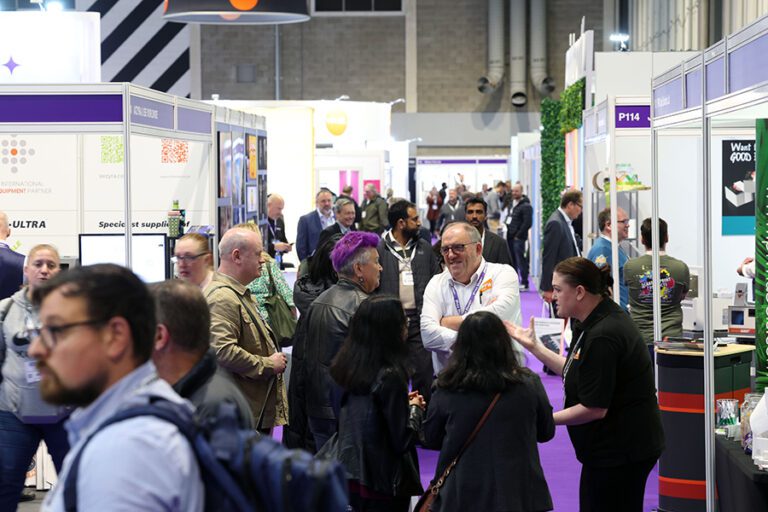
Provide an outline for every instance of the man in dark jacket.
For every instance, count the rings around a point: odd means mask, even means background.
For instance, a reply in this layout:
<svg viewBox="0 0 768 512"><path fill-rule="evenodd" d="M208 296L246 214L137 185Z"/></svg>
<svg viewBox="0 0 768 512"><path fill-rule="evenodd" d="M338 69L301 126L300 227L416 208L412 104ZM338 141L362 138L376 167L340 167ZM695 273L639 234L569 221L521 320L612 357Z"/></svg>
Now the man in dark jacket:
<svg viewBox="0 0 768 512"><path fill-rule="evenodd" d="M572 189L564 193L561 199L560 208L553 212L545 225L542 242L542 270L539 288L543 298L547 303L552 303L552 276L556 265L567 258L580 255L576 239L576 233L571 225L572 221L578 217L582 210L582 191Z"/></svg>
<svg viewBox="0 0 768 512"><path fill-rule="evenodd" d="M412 389L417 390L428 402L433 378L431 355L423 347L420 332L420 318L424 291L431 278L440 271L440 265L429 243L419 237L421 222L416 205L406 200L399 200L390 207L388 218L391 229L384 234L378 246L379 261L382 268L380 284L377 293L392 295L400 298L408 320L409 371L412 381Z"/></svg>
<svg viewBox="0 0 768 512"><path fill-rule="evenodd" d="M0 300L9 297L15 293L20 289L23 279L24 255L18 253L12 250L5 241L10 235L10 230L8 218L5 213L0 211Z"/></svg>
<svg viewBox="0 0 768 512"><path fill-rule="evenodd" d="M226 402L236 405L240 428L254 429L253 415L248 402L227 372L218 367L215 354L210 347L210 315L206 301L198 287L182 280L170 280L151 285L150 289L154 298L158 326L156 333L152 358L159 376L170 384L179 395L191 401L197 410L198 417L203 420L216 416L220 404Z"/></svg>
<svg viewBox="0 0 768 512"><path fill-rule="evenodd" d="M376 188L372 183L365 186L365 198L361 205L361 221L358 226L361 231L366 231L378 234L382 234L388 226L387 213L387 204L384 198L380 196Z"/></svg>
<svg viewBox="0 0 768 512"><path fill-rule="evenodd" d="M481 236L481 241L483 248L482 255L485 260L492 263L505 264L513 266L512 258L507 244L503 238L496 234L486 229L487 205L483 199L478 197L472 197L466 201L464 208L465 210L465 220L477 229Z"/></svg>
<svg viewBox="0 0 768 512"><path fill-rule="evenodd" d="M507 218L507 242L513 257L513 265L520 277L520 289L527 289L529 285L528 281L529 269L529 262L526 253L526 243L528 239L528 232L532 224L532 215L533 211L529 198L523 194L522 185L518 183L512 186L511 192L513 200L513 204L511 213Z"/></svg>

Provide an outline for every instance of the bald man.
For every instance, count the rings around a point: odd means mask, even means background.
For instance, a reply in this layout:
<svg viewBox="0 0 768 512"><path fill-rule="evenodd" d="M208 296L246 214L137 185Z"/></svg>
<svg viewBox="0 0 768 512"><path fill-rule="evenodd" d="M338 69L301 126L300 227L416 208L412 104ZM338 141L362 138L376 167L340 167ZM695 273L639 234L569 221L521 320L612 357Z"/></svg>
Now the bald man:
<svg viewBox="0 0 768 512"><path fill-rule="evenodd" d="M10 235L10 227L8 218L5 213L0 211L0 300L9 297L19 290L22 284L23 276L24 256L12 250L8 244L7 239Z"/></svg>
<svg viewBox="0 0 768 512"><path fill-rule="evenodd" d="M264 262L262 241L259 232L241 228L232 228L224 234L219 244L220 266L203 292L211 313L211 344L216 353L219 366L231 373L253 410L255 427L266 432L275 426L284 425L288 418L286 391L283 378L287 360L278 347L271 330L263 320L246 286L261 275L261 269ZM260 412L263 411L263 419L259 422Z"/></svg>
<svg viewBox="0 0 768 512"><path fill-rule="evenodd" d="M274 258L277 252L282 253L289 253L292 249L292 245L288 243L285 231L285 226L282 214L285 204L284 198L277 194L269 194L267 201L267 218L268 222L267 243L267 251L270 256Z"/></svg>

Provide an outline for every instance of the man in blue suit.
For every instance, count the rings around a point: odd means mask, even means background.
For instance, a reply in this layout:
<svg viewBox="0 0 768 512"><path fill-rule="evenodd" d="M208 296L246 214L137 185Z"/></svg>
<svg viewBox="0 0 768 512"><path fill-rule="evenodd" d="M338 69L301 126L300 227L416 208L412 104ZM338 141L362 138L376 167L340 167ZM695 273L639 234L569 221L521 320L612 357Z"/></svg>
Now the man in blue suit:
<svg viewBox="0 0 768 512"><path fill-rule="evenodd" d="M316 196L316 209L300 217L297 230L296 246L298 257L301 262L313 254L316 249L318 241L321 231L327 227L332 226L335 222L332 206L333 202L331 192L326 189L321 189Z"/></svg>
<svg viewBox="0 0 768 512"><path fill-rule="evenodd" d="M23 276L24 256L12 250L8 245L6 241L10 234L10 228L8 218L4 212L0 212L0 300L9 297L19 290L22 284Z"/></svg>

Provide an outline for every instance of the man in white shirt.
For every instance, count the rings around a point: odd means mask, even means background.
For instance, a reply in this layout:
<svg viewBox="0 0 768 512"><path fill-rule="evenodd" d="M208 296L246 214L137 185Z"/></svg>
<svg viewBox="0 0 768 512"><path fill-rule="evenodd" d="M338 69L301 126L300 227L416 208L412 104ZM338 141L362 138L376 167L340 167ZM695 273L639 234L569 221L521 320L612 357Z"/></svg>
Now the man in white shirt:
<svg viewBox="0 0 768 512"><path fill-rule="evenodd" d="M489 263L482 257L482 246L480 233L468 222L455 222L447 227L443 234L441 248L446 270L431 279L425 290L420 322L422 339L425 348L432 353L434 373L438 374L446 365L462 321L467 315L479 311L491 311L506 321L517 322L521 316L517 273L508 265ZM523 363L522 349L515 341L511 341L519 361Z"/></svg>

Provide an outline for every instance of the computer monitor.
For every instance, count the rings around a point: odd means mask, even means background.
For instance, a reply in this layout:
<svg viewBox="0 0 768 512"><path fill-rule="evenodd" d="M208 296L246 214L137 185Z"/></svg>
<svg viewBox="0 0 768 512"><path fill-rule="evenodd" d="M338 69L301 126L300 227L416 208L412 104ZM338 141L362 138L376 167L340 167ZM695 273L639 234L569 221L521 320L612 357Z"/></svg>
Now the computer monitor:
<svg viewBox="0 0 768 512"><path fill-rule="evenodd" d="M162 281L170 277L170 267L168 247L168 240L165 234L160 233L146 234L134 234L131 239L132 245L132 270L146 283ZM79 234L79 247L80 265L89 265L101 263L114 263L122 266L126 266L125 247L125 234Z"/></svg>

